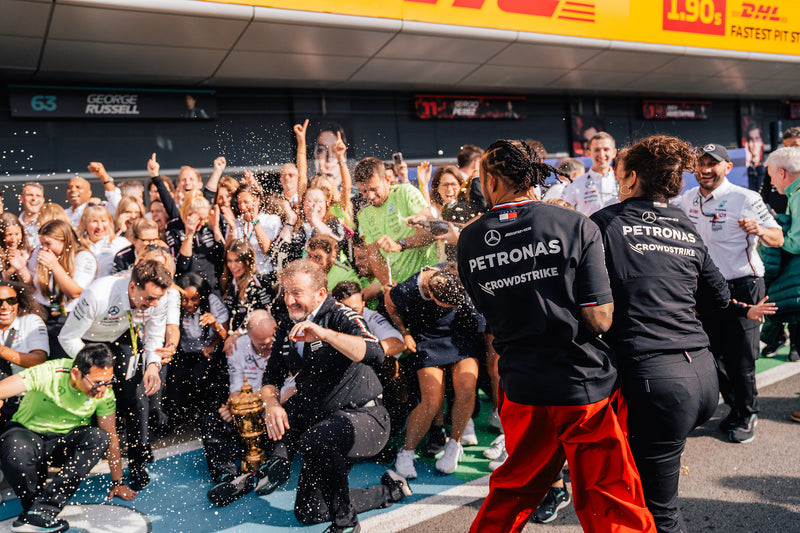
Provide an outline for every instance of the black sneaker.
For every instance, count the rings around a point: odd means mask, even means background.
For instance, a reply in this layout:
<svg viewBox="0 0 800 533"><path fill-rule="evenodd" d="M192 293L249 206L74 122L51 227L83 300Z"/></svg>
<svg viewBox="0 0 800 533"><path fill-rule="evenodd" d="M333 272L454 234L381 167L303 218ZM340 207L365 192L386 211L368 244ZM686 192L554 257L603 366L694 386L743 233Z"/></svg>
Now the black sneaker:
<svg viewBox="0 0 800 533"><path fill-rule="evenodd" d="M754 412L753 414L745 415L740 418L737 424L729 433L729 441L736 443L745 443L753 441L755 437L754 431L757 424L757 416Z"/></svg>
<svg viewBox="0 0 800 533"><path fill-rule="evenodd" d="M778 343L766 345L761 352L761 357L770 358L775 356L780 349L784 346L785 341Z"/></svg>
<svg viewBox="0 0 800 533"><path fill-rule="evenodd" d="M22 514L14 521L11 527L11 531L18 533L59 533L67 531L70 525L64 519L48 519L43 515L34 511L29 511Z"/></svg>
<svg viewBox="0 0 800 533"><path fill-rule="evenodd" d="M352 526L342 527L334 525L329 526L323 533L360 533L361 531L360 525L358 523Z"/></svg>
<svg viewBox="0 0 800 533"><path fill-rule="evenodd" d="M532 515L533 520L538 523L549 523L556 519L558 511L568 506L571 500L569 493L565 487L553 487L551 486L542 502Z"/></svg>
<svg viewBox="0 0 800 533"><path fill-rule="evenodd" d="M412 495L413 493L406 479L399 474L392 470L388 470L381 476L381 483L389 489L390 493L390 498L392 502L397 502Z"/></svg>
<svg viewBox="0 0 800 533"><path fill-rule="evenodd" d="M800 354L795 346L792 346L788 355L787 360L790 362L795 362L800 361Z"/></svg>
<svg viewBox="0 0 800 533"><path fill-rule="evenodd" d="M268 495L289 479L291 470L291 464L288 460L277 457L270 457L266 462L256 473L257 483L255 489L257 495Z"/></svg>
<svg viewBox="0 0 800 533"><path fill-rule="evenodd" d="M221 482L210 489L207 495L208 499L217 506L223 507L228 505L245 495L253 491L254 487L254 473L244 473L230 480Z"/></svg>
<svg viewBox="0 0 800 533"><path fill-rule="evenodd" d="M735 428L740 421L741 418L738 410L732 407L727 416L720 422L719 427L720 430L727 433Z"/></svg>
<svg viewBox="0 0 800 533"><path fill-rule="evenodd" d="M421 454L424 457L434 457L445 448L447 437L445 426L435 426L435 425L430 428L428 436L428 441Z"/></svg>
<svg viewBox="0 0 800 533"><path fill-rule="evenodd" d="M128 485L133 491L137 492L142 490L149 484L150 480L149 473L144 465L129 465Z"/></svg>

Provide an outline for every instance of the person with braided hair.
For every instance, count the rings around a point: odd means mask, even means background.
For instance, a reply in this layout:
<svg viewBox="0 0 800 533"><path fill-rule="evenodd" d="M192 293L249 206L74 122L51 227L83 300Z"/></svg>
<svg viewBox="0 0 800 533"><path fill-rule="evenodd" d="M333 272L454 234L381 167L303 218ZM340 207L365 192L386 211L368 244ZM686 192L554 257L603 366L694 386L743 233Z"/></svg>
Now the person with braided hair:
<svg viewBox="0 0 800 533"><path fill-rule="evenodd" d="M576 514L585 530L596 532L655 532L653 518L645 503L641 483L630 449L611 403L617 375L614 354L600 337L611 325L613 306L599 230L592 221L576 212L537 201L532 188L558 169L539 162L532 150L520 141L500 140L490 145L481 161L480 182L490 211L463 229L458 244L458 270L463 283L476 308L486 319L499 359L501 399L500 413L509 458L491 474L489 493L471 527L471 532L521 532L567 459L570 465Z"/></svg>

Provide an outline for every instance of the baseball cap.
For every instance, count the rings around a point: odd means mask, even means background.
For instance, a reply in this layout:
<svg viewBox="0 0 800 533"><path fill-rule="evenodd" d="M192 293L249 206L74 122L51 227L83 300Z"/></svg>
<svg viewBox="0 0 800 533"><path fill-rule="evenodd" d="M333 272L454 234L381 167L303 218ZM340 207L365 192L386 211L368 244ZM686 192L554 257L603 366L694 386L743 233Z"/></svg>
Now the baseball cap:
<svg viewBox="0 0 800 533"><path fill-rule="evenodd" d="M731 162L730 156L727 150L723 145L717 144L707 144L698 150L698 157L701 157L706 154L718 161Z"/></svg>

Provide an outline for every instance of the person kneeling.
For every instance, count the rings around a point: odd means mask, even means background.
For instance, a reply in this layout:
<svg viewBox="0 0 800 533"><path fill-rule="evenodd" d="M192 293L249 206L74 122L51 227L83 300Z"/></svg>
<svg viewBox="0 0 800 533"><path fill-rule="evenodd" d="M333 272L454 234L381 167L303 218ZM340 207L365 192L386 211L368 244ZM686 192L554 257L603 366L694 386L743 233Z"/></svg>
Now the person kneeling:
<svg viewBox="0 0 800 533"><path fill-rule="evenodd" d="M4 473L21 502L23 511L10 530L17 532L63 532L69 528L68 522L56 518L93 467L106 451L113 484L108 496L132 500L137 495L123 483L119 444L115 422L115 396L110 387L113 382L113 356L105 345L89 344L78 353L75 359L58 359L29 368L0 382L0 401L26 392L18 410L0 437L0 459ZM61 466L60 471L49 481L44 481L48 466ZM90 426L92 415L97 415L97 427Z"/></svg>

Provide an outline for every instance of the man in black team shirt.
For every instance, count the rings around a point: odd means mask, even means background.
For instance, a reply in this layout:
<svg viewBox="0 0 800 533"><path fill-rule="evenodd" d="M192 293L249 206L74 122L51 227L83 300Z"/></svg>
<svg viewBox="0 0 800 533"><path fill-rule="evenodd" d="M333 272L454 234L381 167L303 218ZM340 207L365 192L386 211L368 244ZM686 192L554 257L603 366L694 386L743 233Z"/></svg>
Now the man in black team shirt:
<svg viewBox="0 0 800 533"><path fill-rule="evenodd" d="M488 148L480 167L481 186L490 211L464 229L458 244L459 274L477 309L486 317L499 356L500 387L504 395L500 413L509 458L492 474L489 493L470 532L521 531L567 459L572 470L576 512L585 530L625 532L655 531L652 516L645 506L641 483L629 448L610 403L617 375L610 348L597 336L610 328L613 306L599 230L593 222L573 211L536 201L531 189L556 169L540 163L530 148L518 141L497 141Z"/></svg>

